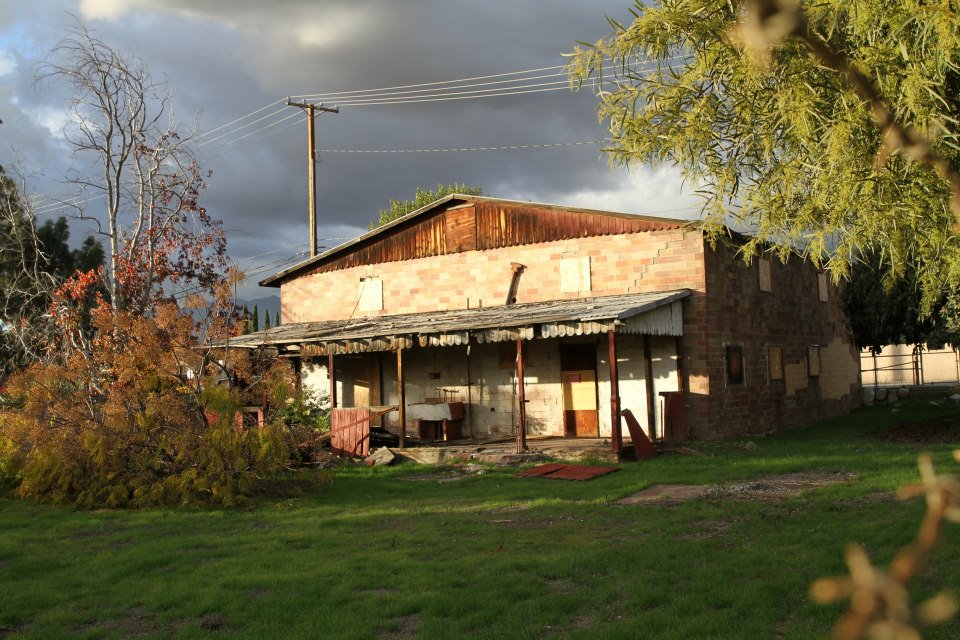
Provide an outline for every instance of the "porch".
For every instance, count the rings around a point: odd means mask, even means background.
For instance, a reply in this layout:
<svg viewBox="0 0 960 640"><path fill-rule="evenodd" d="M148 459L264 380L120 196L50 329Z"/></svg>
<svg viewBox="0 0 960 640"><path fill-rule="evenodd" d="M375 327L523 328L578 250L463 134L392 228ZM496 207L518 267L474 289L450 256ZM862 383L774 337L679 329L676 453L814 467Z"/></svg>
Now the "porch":
<svg viewBox="0 0 960 640"><path fill-rule="evenodd" d="M302 386L325 394L332 410L333 441L346 443L341 449L346 455L362 455L369 451L371 431L395 434L399 450L416 443L418 457L463 457L489 449L488 455L504 455L500 450L509 446L516 455L532 449L563 450L565 459L604 458L603 449L616 456L624 446L622 410L629 410L635 418L635 440L683 439L682 301L690 292L678 291L563 300L551 302L288 325L231 340L231 346L274 351L272 355L294 359Z"/></svg>

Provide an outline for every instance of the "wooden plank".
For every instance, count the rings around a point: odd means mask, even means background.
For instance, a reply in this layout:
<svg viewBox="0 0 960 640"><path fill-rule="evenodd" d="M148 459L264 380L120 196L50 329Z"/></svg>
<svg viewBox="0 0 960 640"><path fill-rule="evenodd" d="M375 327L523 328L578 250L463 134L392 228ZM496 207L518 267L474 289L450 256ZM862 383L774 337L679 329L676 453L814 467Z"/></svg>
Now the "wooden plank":
<svg viewBox="0 0 960 640"><path fill-rule="evenodd" d="M350 457L365 456L369 453L370 415L369 408L339 408L331 410L331 448L336 455Z"/></svg>
<svg viewBox="0 0 960 640"><path fill-rule="evenodd" d="M599 437L599 431L598 410L564 410L565 424L565 435L569 437Z"/></svg>
<svg viewBox="0 0 960 640"><path fill-rule="evenodd" d="M617 356L616 339L616 334L614 329L610 329L608 333L608 352L610 383L611 427L611 436L612 450L618 454L622 447L621 418L620 414L621 404Z"/></svg>
<svg viewBox="0 0 960 640"><path fill-rule="evenodd" d="M473 250L477 250L477 231L476 212L474 206L447 211L445 215L445 253L454 253Z"/></svg>
<svg viewBox="0 0 960 640"><path fill-rule="evenodd" d="M527 449L526 430L526 408L525 393L523 341L521 338L517 338L516 343L517 354L516 361L516 368L519 406L519 421L517 437L517 453L521 453Z"/></svg>

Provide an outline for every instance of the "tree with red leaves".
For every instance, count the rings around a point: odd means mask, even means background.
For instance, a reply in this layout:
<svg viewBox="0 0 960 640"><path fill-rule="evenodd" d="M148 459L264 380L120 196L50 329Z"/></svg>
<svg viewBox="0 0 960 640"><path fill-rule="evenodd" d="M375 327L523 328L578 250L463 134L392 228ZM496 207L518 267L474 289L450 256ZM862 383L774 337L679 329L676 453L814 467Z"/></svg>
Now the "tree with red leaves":
<svg viewBox="0 0 960 640"><path fill-rule="evenodd" d="M154 80L142 59L116 50L77 22L51 54L38 75L38 82L63 81L72 88L71 117L63 133L76 158L91 158L98 167L95 178L78 171L69 178L86 196L76 206L76 216L92 223L108 248L106 266L95 274L106 293L105 301L115 310L146 314L160 302L182 291L209 291L224 279L226 268L226 242L221 223L209 215L199 201L209 174L200 169L191 148L194 135L175 131L170 92L164 84ZM74 287L89 283L90 273L71 283ZM104 206L99 212L88 204L102 202Z"/></svg>

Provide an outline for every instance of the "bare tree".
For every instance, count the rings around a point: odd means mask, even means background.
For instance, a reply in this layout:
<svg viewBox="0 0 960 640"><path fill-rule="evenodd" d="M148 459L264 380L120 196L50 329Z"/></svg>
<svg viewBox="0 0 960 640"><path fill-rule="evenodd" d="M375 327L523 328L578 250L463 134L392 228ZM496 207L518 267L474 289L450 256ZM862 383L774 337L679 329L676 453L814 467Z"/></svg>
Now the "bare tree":
<svg viewBox="0 0 960 640"><path fill-rule="evenodd" d="M97 233L105 239L109 254L102 278L112 309L148 309L170 291L163 284L195 285L205 288L222 279L226 243L220 226L198 203L204 177L190 149L193 132L182 134L175 130L171 103L172 95L164 83L155 81L143 61L137 56L121 53L77 22L40 68L36 82L65 81L73 92L69 123L63 133L75 157L93 158L98 169L95 178L75 169L68 178L85 196L76 208L76 216L94 222ZM103 200L103 210L91 206Z"/></svg>
<svg viewBox="0 0 960 640"><path fill-rule="evenodd" d="M27 362L38 359L54 342L49 339L54 330L53 318L49 306L52 294L60 283L47 267L28 198L24 196L23 182L14 180L0 169L0 376Z"/></svg>

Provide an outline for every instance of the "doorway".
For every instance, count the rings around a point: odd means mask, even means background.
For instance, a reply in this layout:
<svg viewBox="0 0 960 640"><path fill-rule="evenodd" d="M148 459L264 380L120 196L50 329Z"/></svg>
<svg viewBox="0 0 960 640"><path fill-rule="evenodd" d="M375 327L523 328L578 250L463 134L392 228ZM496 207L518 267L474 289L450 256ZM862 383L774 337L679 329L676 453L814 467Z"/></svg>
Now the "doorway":
<svg viewBox="0 0 960 640"><path fill-rule="evenodd" d="M560 346L561 375L564 415L564 435L568 437L599 437L598 396L596 367L597 363L597 348L595 344L572 344Z"/></svg>

